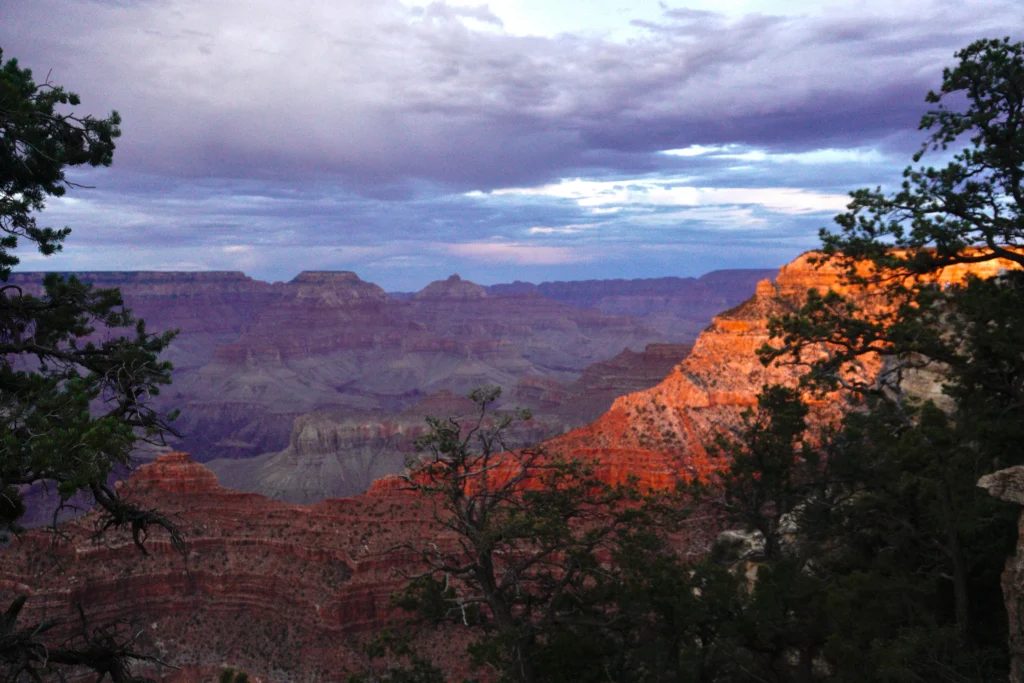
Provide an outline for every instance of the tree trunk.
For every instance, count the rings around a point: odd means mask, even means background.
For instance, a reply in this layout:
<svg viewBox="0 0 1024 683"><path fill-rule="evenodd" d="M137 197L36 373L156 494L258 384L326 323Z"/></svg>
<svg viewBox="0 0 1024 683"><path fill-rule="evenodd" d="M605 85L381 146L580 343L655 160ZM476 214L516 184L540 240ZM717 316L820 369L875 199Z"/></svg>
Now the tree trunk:
<svg viewBox="0 0 1024 683"><path fill-rule="evenodd" d="M943 486L943 509L947 532L948 552L953 566L954 610L957 634L966 643L970 641L970 626L969 622L970 614L967 561L957 532L951 497L949 489Z"/></svg>
<svg viewBox="0 0 1024 683"><path fill-rule="evenodd" d="M492 614L495 627L505 635L515 638L510 654L511 663L514 677L521 683L535 683L538 679L531 657L532 637L527 638L520 635L520 629L510 607L498 589L498 584L495 578L493 559L484 554L478 561L477 579Z"/></svg>

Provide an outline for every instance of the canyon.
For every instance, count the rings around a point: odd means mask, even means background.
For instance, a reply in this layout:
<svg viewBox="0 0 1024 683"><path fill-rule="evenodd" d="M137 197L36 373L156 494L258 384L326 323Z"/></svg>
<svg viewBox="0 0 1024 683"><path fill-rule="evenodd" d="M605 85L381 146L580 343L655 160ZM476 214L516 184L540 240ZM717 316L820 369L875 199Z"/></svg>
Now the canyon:
<svg viewBox="0 0 1024 683"><path fill-rule="evenodd" d="M440 389L395 414L342 411L318 411L296 417L287 448L245 459L219 458L206 463L223 485L238 490L260 493L287 502L310 503L332 497L351 496L365 491L375 479L404 470L407 460L416 454L414 440L427 431L426 416L470 416L475 406L463 395ZM611 359L588 366L575 381L568 383L537 377L519 378L506 405L531 408L531 419L514 425L509 435L511 444L528 445L597 419L620 395L654 386L691 351L691 344L650 344L641 353L626 349Z"/></svg>
<svg viewBox="0 0 1024 683"><path fill-rule="evenodd" d="M539 440L588 423L605 411L616 396L654 385L687 354L696 332L710 322L712 312L748 298L761 271L725 271L694 278L480 286L454 275L399 298L347 271L303 272L288 282L265 283L238 272L98 272L77 274L97 287L116 287L150 331L180 330L164 357L175 365L173 383L157 400L158 407L181 410L170 446L187 452L236 486L300 502L361 492L375 478L401 469L427 413L417 407L485 384L503 387L501 409L530 408L535 418L524 438ZM10 282L33 294L41 291L41 273L15 273ZM48 521L42 503L32 506L31 524ZM309 477L321 470L326 487ZM308 474L295 478L289 472L301 470Z"/></svg>
<svg viewBox="0 0 1024 683"><path fill-rule="evenodd" d="M388 550L410 541L452 542L435 525L428 505L403 489L400 477L381 477L363 494L302 505L223 488L211 470L181 453L173 453L140 468L125 485L135 500L170 513L187 535L191 550L186 561L157 531L149 541L149 557L132 550L130 538L113 532L100 541L92 539L92 515L65 524L58 538L39 531L26 534L0 555L0 601L28 594L27 621L59 616L74 620L79 603L94 623L116 616L133 620L145 634L146 644L179 669L159 672L169 681L209 681L222 664L238 665L265 681L332 680L363 662L358 643L397 615L387 598L402 581L399 571L411 558ZM704 448L711 438L738 425L743 411L753 405L761 386L772 381L793 385L801 369L790 365L762 366L755 352L768 338L767 316L799 307L809 288L839 287L839 271L810 264L806 255L781 269L774 281L761 280L752 298L716 316L681 363L674 364L658 384L619 397L594 422L545 441L546 451L590 461L608 483L634 477L647 487L671 486L678 477L698 476L718 466ZM341 418L312 416L297 424L285 453L302 451L328 453L345 448L358 429L335 431L323 425L343 422ZM629 352L583 373L567 386L580 388L615 385L638 354ZM420 643L442 662L463 662L457 632L424 628ZM841 395L815 397L811 406L816 423L826 423L850 407ZM407 413L411 418L426 410L464 411L467 407L455 392L433 396ZM565 387L522 382L515 391L558 406ZM866 358L855 371L870 380L883 367L879 358ZM939 282L960 282L969 269L943 272ZM260 486L276 486L274 478L258 477ZM659 346L648 347L644 353L659 355ZM296 477L314 479L321 475L297 473ZM320 472L338 474L324 463ZM395 432L406 428L396 419Z"/></svg>

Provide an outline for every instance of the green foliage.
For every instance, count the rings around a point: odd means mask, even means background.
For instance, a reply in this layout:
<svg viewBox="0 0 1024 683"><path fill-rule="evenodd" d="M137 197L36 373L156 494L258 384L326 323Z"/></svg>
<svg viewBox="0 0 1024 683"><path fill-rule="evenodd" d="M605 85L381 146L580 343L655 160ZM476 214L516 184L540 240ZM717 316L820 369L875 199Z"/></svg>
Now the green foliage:
<svg viewBox="0 0 1024 683"><path fill-rule="evenodd" d="M966 136L966 144L943 169L907 167L901 189L893 195L865 188L854 193L849 212L836 217L840 232L821 231L825 253L855 259L871 259L886 272L928 273L946 264L979 262L999 257L1024 264L1024 223L1022 186L1024 161L1024 43L1003 40L978 40L955 54L960 63L944 70L942 88L927 95L927 101L937 106L922 117L920 129L932 132L913 159L918 162L926 151L959 145ZM966 108L961 111L947 107L948 100L959 103L966 100ZM891 250L891 245L908 250L902 253Z"/></svg>
<svg viewBox="0 0 1024 683"><path fill-rule="evenodd" d="M18 487L46 481L54 484L64 502L78 492L90 493L102 511L97 533L120 526L130 529L140 550L151 527L162 527L181 550L183 541L173 523L156 511L141 509L123 498L107 481L117 466L128 465L132 449L140 439L161 441L175 415L163 415L151 407L151 400L170 379L171 365L158 358L175 333L152 334L125 308L118 290L98 290L74 277L44 276L41 295L10 282L11 270L20 262L14 250L30 245L46 256L61 250L71 230L38 226L34 213L43 210L47 197L60 196L76 184L65 176L68 167L110 165L121 121L115 111L102 120L72 111L81 103L77 95L51 83L35 84L31 72L0 53L0 373L0 535L19 531L18 521L25 511ZM134 649L134 636L108 630L83 631L82 647L53 650L34 639L49 628L23 629L4 642L3 664L12 680L24 675L32 678L54 664L89 667L100 674L111 673L119 680L137 680L127 674L129 661L142 658ZM11 630L22 603L15 603L4 628Z"/></svg>
<svg viewBox="0 0 1024 683"><path fill-rule="evenodd" d="M75 278L48 274L43 281L43 295L34 296L13 283L0 288L0 485L10 494L11 488L44 480L53 481L64 500L82 489L113 505L107 511L123 516L128 512L105 482L115 466L126 464L138 438L158 439L169 429L168 418L152 409L148 403L170 379L171 364L157 359L174 334L153 335L125 309L118 290L97 290ZM0 281L6 281L17 259L13 252L20 239L33 243L44 255L60 249L69 229L38 228L32 213L42 209L47 196L61 196L72 183L64 177L67 166L110 164L119 130L117 112L104 119L59 112L59 107L79 105L79 96L51 84L35 85L30 71L19 67L16 59L3 62L0 54L0 229L6 234L0 241ZM22 510L16 495L9 495L0 517L0 530L14 529ZM110 334L118 328L135 328L131 337Z"/></svg>
<svg viewBox="0 0 1024 683"><path fill-rule="evenodd" d="M415 649L406 634L390 629L385 629L375 635L364 648L367 655L375 661L383 662L382 666L375 667L372 671L347 676L346 683L447 683L444 673Z"/></svg>
<svg viewBox="0 0 1024 683"><path fill-rule="evenodd" d="M49 255L59 251L70 230L38 226L32 213L42 210L48 196L62 196L72 183L66 180L65 168L69 166L109 166L114 152L114 140L120 136L120 118L116 111L103 119L61 112L67 107L80 105L79 95L47 82L37 86L30 70L20 68L16 59L4 60L0 49L0 188L0 230L7 234L0 240L0 280L5 280L19 260L13 253L21 238L33 242L41 254Z"/></svg>
<svg viewBox="0 0 1024 683"><path fill-rule="evenodd" d="M232 667L225 667L221 672L217 683L249 683L250 680L249 675L245 672L237 671Z"/></svg>
<svg viewBox="0 0 1024 683"><path fill-rule="evenodd" d="M412 578L406 590L395 596L396 602L428 619L477 629L478 636L468 650L475 663L496 670L503 681L602 680L598 665L583 665L583 661L603 662L603 626L608 620L609 579L598 556L613 551L629 511L639 503L635 492L629 488L612 489L600 483L583 463L564 460L535 448L509 449L504 434L523 413L492 417L488 410L501 393L494 387L470 393L478 411L470 421L429 419L430 431L417 442L426 458L407 478L409 487L433 501L436 521L455 543L410 545L401 550L416 552L427 569Z"/></svg>
<svg viewBox="0 0 1024 683"><path fill-rule="evenodd" d="M717 456L725 461L723 469L713 476L707 487L697 480L693 485L698 495L705 488L722 494L715 504L732 520L760 534L763 539L767 558L778 559L781 551L783 522L808 496L807 484L818 467L818 454L803 440L806 424L807 408L794 390L779 386L764 387L758 398L758 409L744 412L744 438L741 443L721 436L717 441Z"/></svg>
<svg viewBox="0 0 1024 683"><path fill-rule="evenodd" d="M849 212L836 217L839 232L822 231L824 260L845 265L846 284L862 293L856 299L833 292L812 292L801 310L770 322L782 345L761 349L765 362L781 359L806 363L805 385L816 389L850 389L865 402L826 443L821 483L800 509L797 545L813 558L808 575L818 575L830 618L821 658L835 678L853 681L994 681L1006 678L1006 619L998 578L1007 554L1014 548L1017 512L975 488L979 476L1022 462L1018 414L1024 399L1024 291L1020 274L1012 271L987 281L969 278L961 285L933 286L928 280L946 265L1002 259L1024 265L1021 180L1024 176L1024 44L1003 40L979 40L956 54L960 63L944 72L942 89L926 98L937 107L923 117L920 128L931 132L915 162L927 151L963 145L944 168L907 168L902 189L892 194L864 189L854 193ZM857 375L859 359L870 352L885 357L885 370L876 382ZM910 382L936 382L941 375L943 396L934 403L914 396ZM964 108L956 112L945 105L952 95L963 96Z"/></svg>

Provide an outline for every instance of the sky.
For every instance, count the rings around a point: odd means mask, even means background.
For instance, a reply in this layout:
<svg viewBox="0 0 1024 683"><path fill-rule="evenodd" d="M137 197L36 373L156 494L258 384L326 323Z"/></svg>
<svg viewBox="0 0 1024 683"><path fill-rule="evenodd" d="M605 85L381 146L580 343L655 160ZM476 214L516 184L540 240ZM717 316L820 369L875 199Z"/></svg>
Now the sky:
<svg viewBox="0 0 1024 683"><path fill-rule="evenodd" d="M514 281L694 276L720 268L777 267L818 244L817 231L831 223L857 187L893 187L925 136L917 128L928 89L936 89L956 50L981 37L1023 38L1024 17L1018 0L448 0L5 0L0 3L0 49L36 75L80 93L83 113L121 112L123 130L111 168L75 170L68 177L85 186L49 201L39 223L73 229L63 254L48 258L22 251L23 270L240 270L264 280L286 280L303 270L352 270L389 290L411 291L454 273L483 284Z"/></svg>

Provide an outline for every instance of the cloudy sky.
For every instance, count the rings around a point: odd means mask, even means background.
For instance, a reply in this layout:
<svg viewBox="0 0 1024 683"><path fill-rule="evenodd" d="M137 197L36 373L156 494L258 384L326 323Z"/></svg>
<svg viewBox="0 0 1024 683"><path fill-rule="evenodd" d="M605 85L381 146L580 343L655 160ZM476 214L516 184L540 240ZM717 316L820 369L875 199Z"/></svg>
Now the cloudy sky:
<svg viewBox="0 0 1024 683"><path fill-rule="evenodd" d="M392 290L411 290L454 272L479 282L696 275L722 267L776 267L817 243L816 232L845 206L850 189L894 183L923 138L915 126L954 51L979 37L1022 37L1024 17L1016 0L449 0L6 0L0 4L0 48L36 74L80 92L85 112L120 111L124 131L111 169L75 173L75 180L92 186L51 202L41 221L74 228L64 254L44 261L26 252L24 269L238 269L266 280L288 279L305 269L349 269Z"/></svg>

